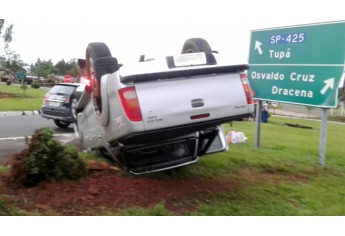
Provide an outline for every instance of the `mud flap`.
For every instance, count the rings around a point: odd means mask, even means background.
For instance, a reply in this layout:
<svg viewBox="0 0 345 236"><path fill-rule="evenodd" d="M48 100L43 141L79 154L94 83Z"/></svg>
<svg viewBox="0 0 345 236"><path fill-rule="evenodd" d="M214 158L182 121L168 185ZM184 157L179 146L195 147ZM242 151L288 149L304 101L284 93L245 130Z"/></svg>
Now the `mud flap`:
<svg viewBox="0 0 345 236"><path fill-rule="evenodd" d="M210 154L224 151L228 150L228 144L226 140L226 136L224 130L222 126L217 126L216 129L218 131L217 134L213 140L210 144L205 153L206 154Z"/></svg>

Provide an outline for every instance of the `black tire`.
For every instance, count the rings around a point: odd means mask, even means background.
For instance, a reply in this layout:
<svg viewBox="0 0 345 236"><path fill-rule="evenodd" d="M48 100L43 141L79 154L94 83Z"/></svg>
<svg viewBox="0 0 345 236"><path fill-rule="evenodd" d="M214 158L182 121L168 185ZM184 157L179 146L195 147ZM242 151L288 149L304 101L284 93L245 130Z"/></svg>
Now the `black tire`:
<svg viewBox="0 0 345 236"><path fill-rule="evenodd" d="M206 40L202 38L193 38L186 40L186 41L183 46L181 54L191 53L204 52L208 52L212 51L211 47L210 46Z"/></svg>
<svg viewBox="0 0 345 236"><path fill-rule="evenodd" d="M68 122L58 120L54 120L54 123L60 128L66 128L71 124Z"/></svg>
<svg viewBox="0 0 345 236"><path fill-rule="evenodd" d="M102 103L101 96L100 81L103 74L115 72L118 68L118 64L116 59L112 57L111 53L109 49L105 43L99 42L94 43L90 43L87 48L86 53L86 57L85 68L86 74L92 81L92 90L94 101L96 112L102 113Z"/></svg>
<svg viewBox="0 0 345 236"><path fill-rule="evenodd" d="M72 116L74 120L75 123L77 119L77 112L76 107L78 103L78 99L79 100L76 95L72 94L70 98L70 111Z"/></svg>

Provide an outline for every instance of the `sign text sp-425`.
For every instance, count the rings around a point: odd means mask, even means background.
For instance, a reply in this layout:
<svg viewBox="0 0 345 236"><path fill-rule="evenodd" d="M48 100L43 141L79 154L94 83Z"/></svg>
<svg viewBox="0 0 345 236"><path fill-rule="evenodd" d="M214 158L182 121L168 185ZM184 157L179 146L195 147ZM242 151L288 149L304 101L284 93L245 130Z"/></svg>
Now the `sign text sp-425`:
<svg viewBox="0 0 345 236"><path fill-rule="evenodd" d="M254 98L258 99L284 102L321 107L336 107L337 89L344 71L345 51L345 22L330 22L325 23L306 25L252 31L250 48L248 77L254 93Z"/></svg>

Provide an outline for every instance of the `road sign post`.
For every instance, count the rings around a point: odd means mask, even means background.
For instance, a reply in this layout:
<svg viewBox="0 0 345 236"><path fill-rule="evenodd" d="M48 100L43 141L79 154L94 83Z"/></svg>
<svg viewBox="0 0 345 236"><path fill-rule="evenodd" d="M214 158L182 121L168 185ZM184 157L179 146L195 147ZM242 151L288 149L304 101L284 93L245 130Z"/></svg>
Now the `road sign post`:
<svg viewBox="0 0 345 236"><path fill-rule="evenodd" d="M345 49L345 22L332 22L330 23L325 23L278 28L252 31L250 48L248 78L252 88L255 93L254 98L261 100L275 101L326 108L337 107L337 89L344 71Z"/></svg>
<svg viewBox="0 0 345 236"><path fill-rule="evenodd" d="M322 115L320 141L320 163L322 166L325 162L325 153L327 114L327 109L337 107L337 96L339 84L344 73L345 55L345 21L330 22L306 25L301 25L269 29L255 30L251 32L248 78L254 93L254 99L295 104L318 107L322 108ZM256 143L257 148L260 144L260 128L257 128Z"/></svg>

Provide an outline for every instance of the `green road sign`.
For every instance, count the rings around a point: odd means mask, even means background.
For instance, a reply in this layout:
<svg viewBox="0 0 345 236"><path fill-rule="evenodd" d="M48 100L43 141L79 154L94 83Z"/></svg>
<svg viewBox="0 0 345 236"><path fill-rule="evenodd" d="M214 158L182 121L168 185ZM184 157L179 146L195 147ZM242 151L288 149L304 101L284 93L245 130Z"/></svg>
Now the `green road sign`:
<svg viewBox="0 0 345 236"><path fill-rule="evenodd" d="M18 72L17 71L16 76L18 79L24 79L26 75L24 73Z"/></svg>
<svg viewBox="0 0 345 236"><path fill-rule="evenodd" d="M251 37L249 61L250 68L248 72L248 77L255 94L254 98L262 100L269 100L321 107L336 107L336 102L338 86L344 71L345 51L345 22L331 22L325 23L278 28L252 31Z"/></svg>
<svg viewBox="0 0 345 236"><path fill-rule="evenodd" d="M301 66L275 66L272 68L268 66L255 66L249 69L248 76L250 79L250 84L255 92L254 97L261 100L270 100L282 102L287 102L322 107L332 107L336 106L337 90L336 78L340 79L343 73L343 66L335 67Z"/></svg>

